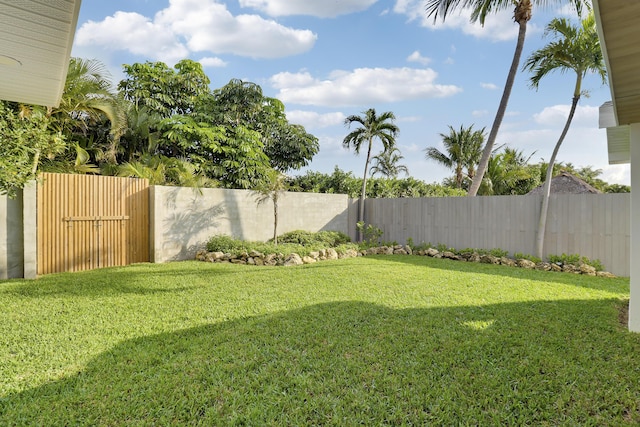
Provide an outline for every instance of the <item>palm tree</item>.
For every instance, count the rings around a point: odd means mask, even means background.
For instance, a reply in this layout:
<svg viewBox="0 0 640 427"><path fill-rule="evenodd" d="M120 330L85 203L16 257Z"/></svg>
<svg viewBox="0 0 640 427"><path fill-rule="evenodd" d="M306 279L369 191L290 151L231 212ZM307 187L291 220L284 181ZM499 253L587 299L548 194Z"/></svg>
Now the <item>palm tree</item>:
<svg viewBox="0 0 640 427"><path fill-rule="evenodd" d="M522 151L506 147L502 153L494 153L490 159L487 170L478 194L485 195L520 195L526 193L539 184L538 170L536 166L527 164L535 152L527 157Z"/></svg>
<svg viewBox="0 0 640 427"><path fill-rule="evenodd" d="M454 180L457 188L462 188L465 179L473 179L475 172L475 168L480 158L484 141L484 129L473 131L473 124L466 129L462 124L457 132L452 126L449 126L449 135L441 133L440 134L446 152L442 152L434 147L427 147L425 156L427 160L433 160L448 168L453 169L454 173Z"/></svg>
<svg viewBox="0 0 640 427"><path fill-rule="evenodd" d="M426 5L427 14L437 19L439 14L444 19L456 9L465 8L470 8L472 12L471 17L472 22L479 22L483 25L488 14L494 12L515 6L513 18L518 25L519 29L516 47L499 106L485 147L478 165L478 169L467 195L473 196L477 194L486 170L500 126L505 115L508 102L515 79L524 45L527 25L532 16L533 4L544 6L553 3L560 5L568 3L574 5L579 15L583 5L590 8L588 0L427 0Z"/></svg>
<svg viewBox="0 0 640 427"><path fill-rule="evenodd" d="M273 204L274 223L273 230L273 237L274 245L278 244L277 234L279 207L279 202L281 195L285 193L289 188L289 184L287 180L287 176L281 172L273 168L267 175L263 181L253 190L256 195L256 201L258 205L271 200Z"/></svg>
<svg viewBox="0 0 640 427"><path fill-rule="evenodd" d="M399 133L399 129L393 122L396 116L391 112L385 112L377 116L375 109L371 108L363 112L364 116L350 115L345 120L345 125L349 126L355 122L362 125L349 133L343 140L343 146L346 148L353 148L358 155L363 145L367 144L367 155L365 163L362 186L359 208L358 221L364 221L364 203L366 195L366 188L367 174L371 157L372 146L374 139L378 139L382 142L385 152L395 145L395 139ZM362 234L359 239L362 240Z"/></svg>
<svg viewBox="0 0 640 427"><path fill-rule="evenodd" d="M572 25L567 19L561 18L554 19L547 25L545 35L551 35L555 40L531 54L523 68L531 72L530 85L537 89L542 78L554 71L566 72L573 71L576 76L571 107L565 125L555 146L549 162L545 179L542 203L536 241L536 256L542 258L547 215L553 167L559 149L569 129L575 112L582 93L582 82L585 76L590 73L595 73L601 78L602 84L606 84L606 68L601 50L594 15L592 12L582 21L580 26Z"/></svg>
<svg viewBox="0 0 640 427"><path fill-rule="evenodd" d="M371 177L378 173L387 177L396 177L401 173L409 174L407 166L402 164L398 164L400 160L404 158L400 153L399 149L395 147L391 147L390 149L382 152L378 155L373 157L374 165L370 168Z"/></svg>

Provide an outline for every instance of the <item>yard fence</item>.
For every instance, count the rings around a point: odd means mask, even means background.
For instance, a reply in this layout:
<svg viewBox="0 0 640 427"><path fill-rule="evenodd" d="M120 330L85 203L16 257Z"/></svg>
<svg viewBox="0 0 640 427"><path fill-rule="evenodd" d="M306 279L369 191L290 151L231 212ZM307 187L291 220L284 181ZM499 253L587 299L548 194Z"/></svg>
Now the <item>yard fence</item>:
<svg viewBox="0 0 640 427"><path fill-rule="evenodd" d="M49 174L40 183L27 186L14 200L0 195L0 279L23 277L31 278L54 271L69 271L136 262L161 262L191 259L213 234L225 234L248 240L267 240L273 235L273 207L271 203L257 204L255 193L247 190L201 189L145 185L147 181L121 178ZM533 254L541 196L496 196L471 198L369 199L365 201L365 221L383 230L382 240L388 241L441 244L456 248L502 249L511 253ZM544 254L577 254L600 260L608 270L617 275L629 276L630 214L630 194L605 194L601 195L555 195L551 196ZM278 233L300 229L312 231L335 230L345 232L355 239L358 201L349 199L346 195L288 192L280 199ZM68 186L74 183L80 189L75 192Z"/></svg>
<svg viewBox="0 0 640 427"><path fill-rule="evenodd" d="M535 241L542 195L524 196L500 196L388 199L370 199L365 201L365 222L376 226L383 230L382 240L405 243L410 237L416 245L420 243L443 244L458 249L473 248L506 250L510 253L535 254ZM625 276L629 276L630 232L630 194L586 194L582 195L552 195L550 198L544 249L544 255L578 254L593 259L599 259L610 272Z"/></svg>

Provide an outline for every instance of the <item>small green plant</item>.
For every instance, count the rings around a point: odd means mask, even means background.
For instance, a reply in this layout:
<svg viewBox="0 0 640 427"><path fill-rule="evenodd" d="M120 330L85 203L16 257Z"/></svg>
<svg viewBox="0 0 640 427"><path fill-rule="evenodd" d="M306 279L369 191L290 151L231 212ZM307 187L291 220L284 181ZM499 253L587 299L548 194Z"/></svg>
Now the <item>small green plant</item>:
<svg viewBox="0 0 640 427"><path fill-rule="evenodd" d="M502 257L507 257L509 252L505 250L498 248L494 248L496 249L491 249L489 252L489 254L499 258Z"/></svg>
<svg viewBox="0 0 640 427"><path fill-rule="evenodd" d="M517 253L514 253L514 258L517 259L525 259L533 262L537 264L538 263L542 261L541 259L535 256L528 254L524 254L519 252L515 252Z"/></svg>
<svg viewBox="0 0 640 427"><path fill-rule="evenodd" d="M359 221L356 225L359 232L363 235L365 244L372 246L379 244L379 239L384 233L382 229L371 224L367 224L365 225L364 221Z"/></svg>
<svg viewBox="0 0 640 427"><path fill-rule="evenodd" d="M206 245L206 249L210 252L235 252L239 251L246 250L246 242L239 240L227 235L215 235L210 238Z"/></svg>
<svg viewBox="0 0 640 427"><path fill-rule="evenodd" d="M578 265L582 263L589 265L593 267L598 271L604 270L604 267L600 260L596 259L592 260L587 257L576 254L567 254L563 253L562 255L549 255L548 258L549 262L554 263L561 265L570 264L574 265Z"/></svg>
<svg viewBox="0 0 640 427"><path fill-rule="evenodd" d="M320 244L329 247L336 247L345 244L350 243L351 241L350 237L345 233L337 231L325 231L313 232L302 230L297 230L288 232L278 236L278 241L281 243L291 243L303 245L315 245Z"/></svg>

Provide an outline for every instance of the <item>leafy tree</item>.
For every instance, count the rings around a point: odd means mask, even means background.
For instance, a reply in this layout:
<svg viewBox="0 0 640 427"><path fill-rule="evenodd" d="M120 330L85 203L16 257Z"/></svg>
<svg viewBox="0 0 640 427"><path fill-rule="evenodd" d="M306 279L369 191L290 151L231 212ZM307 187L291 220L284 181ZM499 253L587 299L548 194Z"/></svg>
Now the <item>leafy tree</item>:
<svg viewBox="0 0 640 427"><path fill-rule="evenodd" d="M302 126L289 123L286 117L284 104L275 98L265 97L260 86L251 82L247 82L237 79L233 79L222 88L214 90L212 97L206 101L206 112L215 123L232 128L243 126L250 130L260 132L264 152L269 159L271 167L283 172L307 166L319 149L318 139L307 132Z"/></svg>
<svg viewBox="0 0 640 427"><path fill-rule="evenodd" d="M524 45L527 25L532 16L533 5L546 5L553 3L560 5L567 4L573 5L580 14L583 5L589 6L588 0L513 0L509 1L503 0L426 0L426 8L428 16L433 16L435 20L440 15L444 19L456 9L465 8L471 8L471 22L479 22L483 25L488 14L515 6L513 18L519 28L517 43L499 106L478 166L477 172L471 184L469 191L469 196L475 196L479 189L487 167L499 129L505 114L508 102L515 79Z"/></svg>
<svg viewBox="0 0 640 427"><path fill-rule="evenodd" d="M569 129L579 101L582 94L582 82L585 76L591 73L595 73L601 78L602 84L606 84L606 68L598 37L594 14L590 13L586 18L582 20L580 26L573 25L569 20L562 18L553 19L547 26L544 34L553 36L554 40L542 48L532 53L523 67L532 73L530 80L531 86L537 89L541 80L549 74L555 71L565 72L574 71L576 78L573 94L571 108L564 127L552 153L544 183L543 197L536 240L536 256L542 257L549 199L553 166L558 152Z"/></svg>
<svg viewBox="0 0 640 427"><path fill-rule="evenodd" d="M19 104L0 102L0 194L6 194L11 197L15 197L17 193L27 182L36 178L40 163L40 157L54 157L66 149L65 138L61 131L52 132L50 128L50 118L45 109L40 107L22 108Z"/></svg>
<svg viewBox="0 0 640 427"><path fill-rule="evenodd" d="M368 198L376 198L385 197L389 198L408 197L431 197L462 196L466 195L466 191L451 188L438 184L428 184L412 177L402 178L372 178L368 179L366 193ZM332 174L325 174L318 172L308 171L303 175L290 178L291 191L299 191L325 193L347 194L351 198L358 198L362 187L362 178L357 178L350 172L342 171L336 166Z"/></svg>
<svg viewBox="0 0 640 427"><path fill-rule="evenodd" d="M389 177L396 177L401 173L408 175L409 173L407 166L399 163L404 157L400 153L399 149L395 147L388 149L373 157L375 164L371 167L370 172L372 177L376 174L380 174Z"/></svg>
<svg viewBox="0 0 640 427"><path fill-rule="evenodd" d="M367 147L367 155L364 169L359 209L358 221L364 221L364 203L366 196L366 184L373 143L374 139L378 139L382 142L385 152L395 145L395 139L400 130L393 122L396 116L391 112L385 112L378 116L375 109L371 108L364 112L362 116L353 115L349 116L345 119L345 125L349 126L355 122L361 125L349 133L343 140L343 146L347 148L353 148L357 155L365 143Z"/></svg>
<svg viewBox="0 0 640 427"><path fill-rule="evenodd" d="M479 194L484 195L522 195L529 192L539 184L539 178L538 169L534 166L527 164L533 154L527 157L520 151L506 147L502 152L494 154L490 159L488 167Z"/></svg>
<svg viewBox="0 0 640 427"><path fill-rule="evenodd" d="M427 160L433 160L448 168L453 169L455 183L457 188L462 188L466 179L473 179L475 173L475 169L481 155L484 141L484 128L480 130L473 130L473 125L466 128L461 125L460 130L456 131L452 126L449 126L449 134L440 134L445 149L444 153L439 150L435 147L427 147L425 156Z"/></svg>
<svg viewBox="0 0 640 427"><path fill-rule="evenodd" d="M135 63L131 65L123 65L126 78L119 83L118 87L125 99L133 103L136 109L144 107L149 111L157 114L162 118L170 117L176 114L188 114L194 111L194 107L198 103L199 97L210 92L208 85L210 81L204 72L200 63L187 59L178 62L173 69L162 62L155 62Z"/></svg>
<svg viewBox="0 0 640 427"><path fill-rule="evenodd" d="M202 188L216 185L200 173L193 164L183 159L169 157L161 155L152 155L147 152L134 161L124 163L117 168L117 176L126 177L135 177L148 179L151 185L167 185Z"/></svg>

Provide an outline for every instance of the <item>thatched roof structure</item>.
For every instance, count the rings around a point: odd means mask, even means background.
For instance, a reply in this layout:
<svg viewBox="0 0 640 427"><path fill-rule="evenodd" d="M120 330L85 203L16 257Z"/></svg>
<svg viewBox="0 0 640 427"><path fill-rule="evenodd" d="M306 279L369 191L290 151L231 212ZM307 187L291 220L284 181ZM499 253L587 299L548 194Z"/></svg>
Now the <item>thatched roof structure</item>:
<svg viewBox="0 0 640 427"><path fill-rule="evenodd" d="M561 172L560 174L551 179L551 194L600 194L601 192L581 179L566 172ZM531 190L528 194L530 195L543 193L543 184Z"/></svg>

